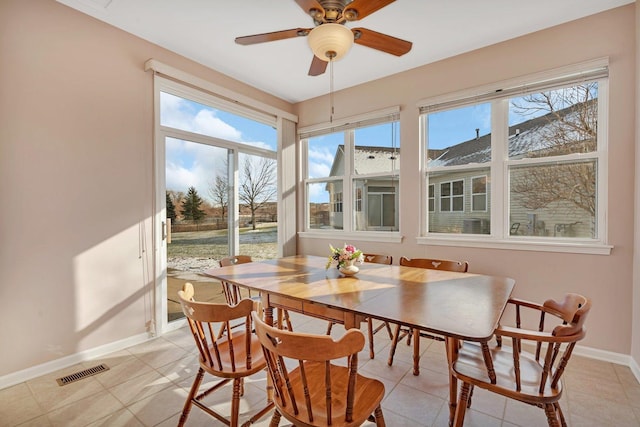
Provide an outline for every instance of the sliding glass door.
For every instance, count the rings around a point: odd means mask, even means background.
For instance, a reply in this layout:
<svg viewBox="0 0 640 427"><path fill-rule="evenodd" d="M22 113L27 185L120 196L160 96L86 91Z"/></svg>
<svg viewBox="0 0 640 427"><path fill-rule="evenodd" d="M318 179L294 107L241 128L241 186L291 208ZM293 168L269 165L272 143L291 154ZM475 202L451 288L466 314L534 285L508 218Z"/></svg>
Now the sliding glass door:
<svg viewBox="0 0 640 427"><path fill-rule="evenodd" d="M165 142L166 212L165 216L166 244L167 310L167 320L171 321L183 316L177 297L177 293L187 281L194 285L199 300L218 302L224 302L219 286L212 286L209 280L202 276L202 271L217 265L219 259L231 254L229 234L229 164L230 150L223 148L170 137L166 137Z"/></svg>
<svg viewBox="0 0 640 427"><path fill-rule="evenodd" d="M225 302L219 283L204 275L203 271L219 267L219 260L226 256L242 254L251 256L255 261L278 257L277 235L277 162L276 158L277 134L275 126L264 123L265 118L256 113L249 117L219 108L215 100L202 94L195 94L168 82L159 92L159 123L156 142L157 190L159 255L156 264L161 282L156 300L163 318L161 328L183 316L176 294L186 281L194 284L197 300ZM234 109L233 105L224 104L228 109Z"/></svg>

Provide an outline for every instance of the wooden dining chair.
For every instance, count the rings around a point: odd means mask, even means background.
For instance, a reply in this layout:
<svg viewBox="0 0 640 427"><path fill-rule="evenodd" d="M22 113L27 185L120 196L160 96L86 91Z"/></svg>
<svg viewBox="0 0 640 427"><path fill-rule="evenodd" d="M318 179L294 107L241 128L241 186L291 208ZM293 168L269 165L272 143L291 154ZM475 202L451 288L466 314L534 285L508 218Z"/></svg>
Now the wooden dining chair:
<svg viewBox="0 0 640 427"><path fill-rule="evenodd" d="M397 324L393 336L387 365L392 366L394 357L398 344L406 335L407 339L407 345L411 345L412 339L414 344L413 371L413 375L419 375L419 338L424 337L440 341L444 341L443 337L422 332L416 329L409 328L407 329L403 328ZM399 262L401 266L405 266L428 269L443 270L457 272L468 272L468 261L457 261L444 259L416 258L410 259L405 257L401 257Z"/></svg>
<svg viewBox="0 0 640 427"><path fill-rule="evenodd" d="M240 398L244 390L243 379L266 368L266 363L258 337L253 332L253 319L250 314L257 308L257 303L248 299L242 300L233 306L222 304L195 301L193 284L187 282L178 293L179 300L187 320L199 353L199 368L182 411L178 426L183 426L188 418L192 405L196 406L219 421L231 427L238 427L239 418ZM230 419L210 408L203 400L207 395L218 390L231 381L233 381ZM269 403L256 413L245 425L255 422L273 408L273 404ZM205 373L221 379L200 393ZM244 318L244 329L234 333L229 322ZM219 337L215 330L218 322L226 323L225 334Z"/></svg>
<svg viewBox="0 0 640 427"><path fill-rule="evenodd" d="M224 281L221 281L223 291L227 304L234 305L242 299L242 295L240 287L232 283ZM252 257L247 255L237 255L233 256L225 257L219 261L221 267L247 263L252 262ZM278 309L277 314L279 326L284 323L289 330L293 330L288 311ZM259 296L253 297L248 290L248 297L255 300L259 300Z"/></svg>
<svg viewBox="0 0 640 427"><path fill-rule="evenodd" d="M358 374L358 352L363 349L365 340L363 333L356 329L349 330L336 342L330 336L291 332L269 326L254 312L254 325L266 359L268 372L273 385L273 400L275 407L270 426L277 426L282 416L295 426L359 426L372 417L377 426L385 426L381 403L385 392L383 382ZM335 362L346 357L346 363Z"/></svg>
<svg viewBox="0 0 640 427"><path fill-rule="evenodd" d="M369 317L367 319L369 350L369 357L373 360L375 356L374 345L374 335L383 328L386 328L390 340L393 339L393 334L389 322L384 321L374 329L373 318ZM365 263L366 262L387 265L391 265L393 259L391 255L371 254L363 254ZM327 328L327 335L331 334L332 327L335 323L330 321Z"/></svg>
<svg viewBox="0 0 640 427"><path fill-rule="evenodd" d="M497 345L491 349L487 343L482 344L465 342L458 351L457 360L453 361L451 367L452 374L462 385L455 413L454 425L458 427L463 425L466 410L470 404L469 400L474 387L478 387L503 396L536 406L544 409L549 426L567 426L559 403L562 393L562 376L567 366L576 343L586 335L584 324L591 307L591 300L581 295L571 293L565 295L562 301L547 300L542 305L517 299L510 299L508 306L515 308L513 321L507 323L504 315L495 334L507 339L511 337L511 346ZM532 312L536 316L526 316Z"/></svg>
<svg viewBox="0 0 640 427"><path fill-rule="evenodd" d="M230 305L236 305L242 298L241 290L238 286L232 283L224 281L221 281L221 283L226 302ZM247 255L236 255L222 258L219 262L220 267L224 267L234 265L247 263L252 262L252 257ZM251 295L249 292L249 298Z"/></svg>

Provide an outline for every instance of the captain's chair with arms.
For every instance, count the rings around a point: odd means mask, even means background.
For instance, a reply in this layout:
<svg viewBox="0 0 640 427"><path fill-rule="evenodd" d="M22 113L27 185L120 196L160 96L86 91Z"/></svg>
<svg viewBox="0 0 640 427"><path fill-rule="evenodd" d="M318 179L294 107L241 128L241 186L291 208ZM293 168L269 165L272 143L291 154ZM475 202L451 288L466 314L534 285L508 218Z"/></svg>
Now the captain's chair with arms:
<svg viewBox="0 0 640 427"><path fill-rule="evenodd" d="M566 368L576 343L586 335L584 324L591 307L591 300L579 294L570 293L565 295L562 301L547 300L542 305L517 299L510 299L509 304L515 308L515 320L507 326L505 315L495 333L504 338L511 338L511 346L497 346L490 349L487 343L481 345L465 341L451 365L451 373L462 385L455 413L454 425L458 427L463 426L465 414L473 388L476 387L544 409L549 426L567 426L559 403L563 390L561 378ZM537 325L530 329L523 328L525 312L537 313Z"/></svg>

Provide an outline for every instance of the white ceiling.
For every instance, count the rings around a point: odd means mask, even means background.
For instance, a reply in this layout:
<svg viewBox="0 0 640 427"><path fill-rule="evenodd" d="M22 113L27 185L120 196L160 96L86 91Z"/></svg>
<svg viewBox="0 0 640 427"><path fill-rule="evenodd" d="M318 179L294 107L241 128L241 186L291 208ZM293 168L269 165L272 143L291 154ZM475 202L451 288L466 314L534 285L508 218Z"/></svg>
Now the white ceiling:
<svg viewBox="0 0 640 427"><path fill-rule="evenodd" d="M313 28L313 20L292 0L57 0L64 4L287 101L297 102L329 93L329 67L324 75L315 77L307 76L312 57L306 38L302 37L246 46L235 44L235 37L302 27ZM334 90L339 90L406 70L629 3L635 0L429 0L398 0L363 19L346 25L350 27L363 27L413 42L412 50L401 58L355 44L346 57L334 64Z"/></svg>

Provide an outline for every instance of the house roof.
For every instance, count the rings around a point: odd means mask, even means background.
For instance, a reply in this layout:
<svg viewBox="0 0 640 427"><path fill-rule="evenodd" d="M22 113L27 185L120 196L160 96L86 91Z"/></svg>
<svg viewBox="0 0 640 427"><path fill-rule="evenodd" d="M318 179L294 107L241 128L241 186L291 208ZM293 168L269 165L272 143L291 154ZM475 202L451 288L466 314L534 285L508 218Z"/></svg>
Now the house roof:
<svg viewBox="0 0 640 427"><path fill-rule="evenodd" d="M355 145L354 161L355 175L364 175L385 172L391 172L399 169L400 155L399 148L372 146ZM332 165L330 176L338 175L336 168L342 163L344 151L344 145L340 144L336 151L335 159Z"/></svg>
<svg viewBox="0 0 640 427"><path fill-rule="evenodd" d="M552 134L557 135L561 125L560 119L566 122L577 122L580 112L587 108L597 108L596 100L591 100L584 103L579 103L556 112L549 113L509 127L509 158L516 158L525 157L528 153L537 152L553 149L555 145L560 144L564 141L571 143L579 142L592 138L580 131L578 127L572 128L562 127L564 139L558 142L558 138L551 138L545 137ZM436 150L429 150L428 159L430 166L451 166L475 163L488 163L491 158L491 133L484 135L460 143L444 149Z"/></svg>

